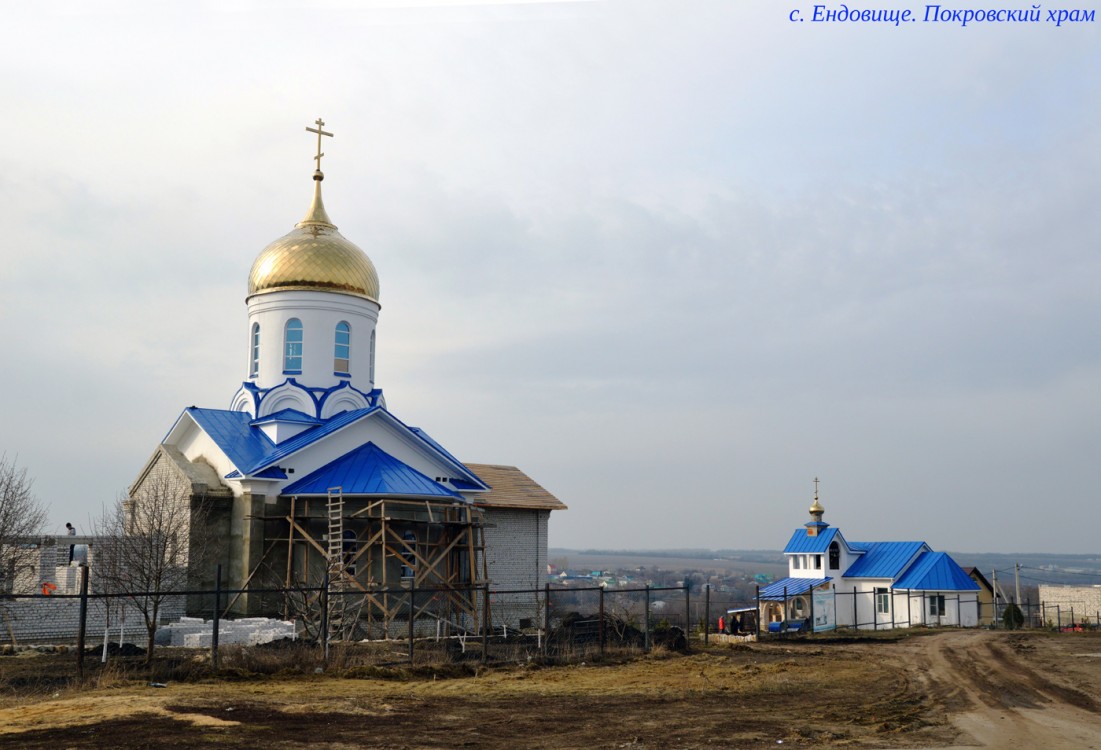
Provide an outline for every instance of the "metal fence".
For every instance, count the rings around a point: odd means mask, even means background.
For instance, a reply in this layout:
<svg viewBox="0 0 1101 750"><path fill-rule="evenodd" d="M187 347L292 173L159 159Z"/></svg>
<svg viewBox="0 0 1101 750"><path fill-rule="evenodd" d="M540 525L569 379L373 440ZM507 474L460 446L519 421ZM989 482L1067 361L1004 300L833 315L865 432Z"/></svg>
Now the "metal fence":
<svg viewBox="0 0 1101 750"><path fill-rule="evenodd" d="M610 651L644 652L658 646L687 649L692 599L688 587L582 588L496 589L491 587L345 590L330 586L260 589L225 589L121 594L88 591L87 575L82 572L80 594L9 595L0 601L0 617L13 648L34 644L76 644L78 676L83 676L86 659L108 660L112 655L142 653L148 639L147 621L154 627L156 645L179 645L208 652L211 665L217 669L224 658L237 658L242 649L276 651L283 649L311 650L320 664L379 666L448 662L555 661L581 660ZM156 621L150 619L153 601L159 606ZM233 615L234 610L267 617ZM379 610L389 613L385 619L375 616Z"/></svg>

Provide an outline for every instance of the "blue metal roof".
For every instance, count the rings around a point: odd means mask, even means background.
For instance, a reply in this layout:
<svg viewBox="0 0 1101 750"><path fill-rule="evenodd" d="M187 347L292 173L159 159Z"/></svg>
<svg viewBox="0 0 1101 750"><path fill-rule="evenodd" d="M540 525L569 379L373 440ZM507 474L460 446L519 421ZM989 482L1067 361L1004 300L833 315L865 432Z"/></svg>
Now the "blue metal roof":
<svg viewBox="0 0 1101 750"><path fill-rule="evenodd" d="M326 495L330 488L341 487L344 495L370 495L463 498L390 455L373 443L368 442L331 462L290 485L283 490L283 495Z"/></svg>
<svg viewBox="0 0 1101 750"><path fill-rule="evenodd" d="M252 420L250 424L255 425L265 424L275 422L288 422L304 424L319 424L323 421L299 411L287 408L263 417Z"/></svg>
<svg viewBox="0 0 1101 750"><path fill-rule="evenodd" d="M921 555L894 584L894 588L927 591L971 591L978 590L979 586L947 553L927 551Z"/></svg>
<svg viewBox="0 0 1101 750"><path fill-rule="evenodd" d="M842 577L884 578L893 579L901 573L920 550L927 547L924 542L895 542L849 543L852 549L865 552L848 569Z"/></svg>
<svg viewBox="0 0 1101 750"><path fill-rule="evenodd" d="M213 439L243 476L269 476L268 472L257 474L260 470L365 416L380 407L343 412L285 441L277 446L257 427L253 426L253 418L245 412L190 407L186 411L207 434Z"/></svg>
<svg viewBox="0 0 1101 750"><path fill-rule="evenodd" d="M805 527L796 530L783 551L787 554L794 553L825 553L836 535L838 529L828 528L815 536L808 536Z"/></svg>
<svg viewBox="0 0 1101 750"><path fill-rule="evenodd" d="M184 411L190 415L206 434L210 436L238 470L244 474L248 474L248 470L260 462L275 449L275 445L262 431L251 426L252 417L246 412L241 412L191 407Z"/></svg>
<svg viewBox="0 0 1101 750"><path fill-rule="evenodd" d="M830 577L820 578L793 578L789 577L776 581L761 589L760 600L780 601L784 599L785 594L789 597L805 593L811 589L830 581Z"/></svg>

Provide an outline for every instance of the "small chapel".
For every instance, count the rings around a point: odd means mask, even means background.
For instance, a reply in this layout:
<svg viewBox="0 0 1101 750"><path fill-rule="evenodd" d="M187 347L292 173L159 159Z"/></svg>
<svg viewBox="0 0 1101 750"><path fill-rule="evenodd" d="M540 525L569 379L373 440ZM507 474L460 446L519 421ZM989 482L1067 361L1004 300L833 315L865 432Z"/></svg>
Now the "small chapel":
<svg viewBox="0 0 1101 750"><path fill-rule="evenodd" d="M478 630L482 611L478 591L540 589L546 570L549 516L567 506L516 467L462 461L419 427L408 425L389 407L376 379L380 301L379 277L369 256L337 230L322 201L322 137L333 137L320 118L307 131L317 135L312 199L303 219L257 254L247 281L244 379L226 409L185 407L130 487L131 498L156 482L171 482L192 505L204 507L203 523L216 553L192 577L191 587L214 588L214 559L223 567L221 587L242 592L229 599L228 615L289 615L290 601L271 594L272 589L325 586L341 596L345 637L378 637L427 613L450 626ZM503 595L493 618L519 626L537 617L537 597ZM420 599L399 594L403 591L423 592Z"/></svg>
<svg viewBox="0 0 1101 750"><path fill-rule="evenodd" d="M820 632L839 628L870 629L946 625L968 627L980 625L979 585L945 552L935 552L925 541L890 541L860 542L847 540L840 529L824 521L825 510L819 500L816 478L814 500L809 509L810 520L794 531L783 551L788 565L788 575L759 590L759 617L763 627L774 633L791 630Z"/></svg>

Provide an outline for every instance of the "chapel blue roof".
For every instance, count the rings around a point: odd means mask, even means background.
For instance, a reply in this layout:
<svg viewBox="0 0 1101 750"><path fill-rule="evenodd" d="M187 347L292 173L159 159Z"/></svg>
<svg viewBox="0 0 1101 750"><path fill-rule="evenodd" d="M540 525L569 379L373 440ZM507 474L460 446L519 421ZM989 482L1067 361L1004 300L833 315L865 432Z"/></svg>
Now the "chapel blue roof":
<svg viewBox="0 0 1101 750"><path fill-rule="evenodd" d="M760 600L780 601L784 599L785 594L789 597L805 593L811 589L830 581L830 577L820 578L798 578L788 577L774 582L760 590Z"/></svg>
<svg viewBox="0 0 1101 750"><path fill-rule="evenodd" d="M443 497L462 500L460 495L447 489L431 479L385 452L372 442L367 442L284 488L282 495L326 495L330 488L340 487L345 495L371 495L433 497Z"/></svg>
<svg viewBox="0 0 1101 750"><path fill-rule="evenodd" d="M894 584L894 589L902 589L932 591L969 591L978 590L979 586L947 553L927 551L918 558Z"/></svg>
<svg viewBox="0 0 1101 750"><path fill-rule="evenodd" d="M825 553L838 532L836 528L829 528L815 536L809 536L804 528L795 531L784 550L784 554L797 553Z"/></svg>
<svg viewBox="0 0 1101 750"><path fill-rule="evenodd" d="M893 579L901 573L920 550L927 547L924 542L874 542L870 543L856 542L848 543L852 550L864 552L844 573L842 577L883 578Z"/></svg>

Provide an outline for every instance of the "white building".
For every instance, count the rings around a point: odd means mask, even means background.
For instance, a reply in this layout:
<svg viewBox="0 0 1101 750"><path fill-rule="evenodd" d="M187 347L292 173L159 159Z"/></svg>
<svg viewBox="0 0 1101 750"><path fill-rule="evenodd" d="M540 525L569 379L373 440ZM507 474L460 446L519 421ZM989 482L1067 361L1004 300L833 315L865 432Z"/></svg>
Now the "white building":
<svg viewBox="0 0 1101 750"><path fill-rule="evenodd" d="M760 590L762 626L774 631L812 626L815 632L839 627L873 629L929 625L975 626L979 624L979 587L947 553L933 551L925 542L849 542L840 531L822 520L824 511L816 496L810 511L811 521L795 531L784 550L789 566L788 576Z"/></svg>
<svg viewBox="0 0 1101 750"><path fill-rule="evenodd" d="M469 624L478 618L478 605L465 592L476 586L510 589L539 587L546 561L549 512L566 506L515 467L464 463L421 429L405 424L390 410L376 380L380 287L374 264L364 252L338 232L321 201L320 145L323 123L319 119L317 160L312 201L304 218L258 254L248 278L243 380L226 409L185 408L132 485L131 496L167 476L181 488L195 506L206 502L228 588L270 587L280 584L317 584L327 574L345 590L362 594L361 616L383 630L408 614L404 598L381 592L399 587L444 591L434 601L446 601L450 615ZM280 603L246 595L235 604L240 612L260 612ZM195 586L213 587L213 570L195 571Z"/></svg>

